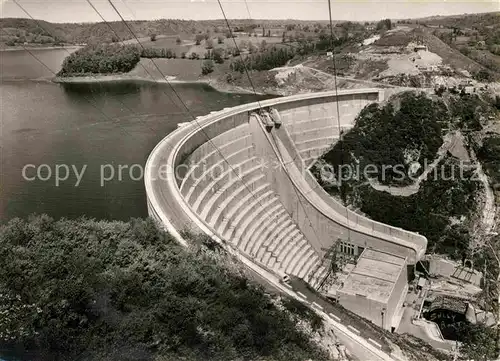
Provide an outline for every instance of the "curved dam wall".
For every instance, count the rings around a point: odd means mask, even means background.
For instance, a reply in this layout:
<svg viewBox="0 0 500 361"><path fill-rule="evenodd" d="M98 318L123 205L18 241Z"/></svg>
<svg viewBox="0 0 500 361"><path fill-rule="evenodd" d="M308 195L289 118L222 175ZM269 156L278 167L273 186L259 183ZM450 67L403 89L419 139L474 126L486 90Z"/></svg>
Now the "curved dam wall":
<svg viewBox="0 0 500 361"><path fill-rule="evenodd" d="M378 89L355 89L345 91L306 94L268 100L227 109L204 116L180 128L162 140L150 155L146 166L145 181L150 215L172 232L179 232L185 229L204 232L225 242L261 266L281 275L290 274L302 278L315 287L321 283L328 271L324 258L326 251L340 241L366 248L372 248L407 257L411 265L423 256L427 243L426 237L373 221L348 210L325 192L306 168L336 141L341 130L352 128L356 116L365 105L382 99ZM260 108L275 109L281 118L282 126L266 126L257 112ZM336 113L338 104L340 113L340 130Z"/></svg>

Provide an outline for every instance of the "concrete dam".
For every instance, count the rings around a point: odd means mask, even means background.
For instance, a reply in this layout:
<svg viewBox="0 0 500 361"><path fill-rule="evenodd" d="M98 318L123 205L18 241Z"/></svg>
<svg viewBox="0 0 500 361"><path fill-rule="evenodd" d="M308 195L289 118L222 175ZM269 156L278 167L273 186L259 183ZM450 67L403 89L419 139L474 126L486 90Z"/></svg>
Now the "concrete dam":
<svg viewBox="0 0 500 361"><path fill-rule="evenodd" d="M414 264L425 254L427 239L421 235L373 221L348 209L322 189L308 168L335 143L341 132L352 128L357 115L366 105L383 100L383 89L352 89L344 91L303 94L267 100L224 109L198 118L181 126L162 140L152 152L146 164L145 181L149 215L179 240L183 230L205 233L217 241L225 244L264 269L281 277L288 275L300 278L318 290L329 271L328 251L335 247L346 253L359 254L368 249L384 252L406 259L407 264ZM337 105L341 118L337 120Z"/></svg>

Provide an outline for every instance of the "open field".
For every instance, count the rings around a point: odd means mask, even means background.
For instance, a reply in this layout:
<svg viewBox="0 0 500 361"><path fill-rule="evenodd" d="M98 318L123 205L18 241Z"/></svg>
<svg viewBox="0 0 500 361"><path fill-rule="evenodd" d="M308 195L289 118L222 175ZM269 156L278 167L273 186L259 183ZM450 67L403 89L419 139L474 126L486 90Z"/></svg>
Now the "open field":
<svg viewBox="0 0 500 361"><path fill-rule="evenodd" d="M166 77L175 77L177 79L187 81L194 81L199 80L201 73L201 65L204 60L176 59L154 59L154 63L149 59L142 58L139 64L128 74L135 76L146 78L163 79L163 77L155 66L157 66ZM168 78L173 79L175 78Z"/></svg>

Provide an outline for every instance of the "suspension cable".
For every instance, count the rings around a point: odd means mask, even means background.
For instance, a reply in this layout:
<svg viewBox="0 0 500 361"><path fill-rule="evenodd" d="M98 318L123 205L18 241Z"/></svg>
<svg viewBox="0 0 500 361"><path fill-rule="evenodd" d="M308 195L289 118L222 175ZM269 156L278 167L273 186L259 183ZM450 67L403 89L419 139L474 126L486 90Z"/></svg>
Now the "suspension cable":
<svg viewBox="0 0 500 361"><path fill-rule="evenodd" d="M98 10L92 3L91 0L86 0L87 2L98 15L107 26L113 33L117 37L118 41L123 42L120 37L115 30L111 25L102 15ZM135 35L130 29L125 21L122 16L118 13L120 17L127 27L131 33L131 35L135 38L137 42L142 48L144 51L144 48L137 37ZM144 65L140 61L138 63L151 78L154 82L159 83L155 78ZM171 101L175 105L179 108L179 106L170 95L162 91ZM160 70L160 73L165 80L166 78ZM153 60L153 59L149 59L156 65ZM113 5L114 10L115 9Z"/></svg>
<svg viewBox="0 0 500 361"><path fill-rule="evenodd" d="M20 46L27 52L38 62L50 72L55 76L57 76L57 74L47 65L38 57L24 45ZM109 116L93 102L88 98L84 96L83 98L94 108L100 113L109 121L114 123L116 121L113 119ZM133 138L133 135L131 134L122 127L118 128L123 131L125 133ZM1 30L7 35L11 35L7 32L3 29L3 28Z"/></svg>
<svg viewBox="0 0 500 361"><path fill-rule="evenodd" d="M184 107L187 114L191 116L193 120L200 130L205 136L208 142L213 146L232 172L234 173L241 182L252 197L262 206L264 206L260 200L254 193L248 185L243 180L228 160L224 155L218 146L217 146L206 132L194 115L191 112L188 106L184 102L169 80L165 76L161 70L154 61L155 60L151 59L152 62L158 71L164 78L166 82L169 86L178 99ZM114 5L111 0L107 0L118 15L131 34L136 40L143 50L145 49L134 32L118 10ZM94 10L98 13L105 23L114 31L107 21L105 20L99 12L90 2L90 0L87 0ZM257 100L260 109L261 108L260 101ZM214 231L211 235L216 235Z"/></svg>
<svg viewBox="0 0 500 361"><path fill-rule="evenodd" d="M293 189L296 195L298 201L303 210L306 217L315 237L319 244L321 244L321 240L316 231L308 214L296 187L292 185L292 189ZM250 75L244 61L242 60L242 63L249 81L253 89L255 95L256 93L255 89ZM232 32L230 27L229 22L223 9L221 1L217 0L221 9L223 15L226 23L232 36ZM276 146L278 153L279 158L283 161L284 159L279 146ZM244 0L249 17L249 19L252 19L250 12L248 7L247 0ZM271 136L275 143L277 144L275 136L271 132ZM241 51L239 52L241 60L242 58ZM260 107L260 102L259 105Z"/></svg>
<svg viewBox="0 0 500 361"><path fill-rule="evenodd" d="M231 37L242 62L243 67L250 84L255 95L257 95L256 89L254 85L248 70L243 60L241 52L237 44L228 20L227 18L221 2L220 0L217 0L223 16L224 18ZM248 6L246 0L245 0L246 8L249 13L249 11ZM260 103L258 100L259 107L262 111L262 108Z"/></svg>
<svg viewBox="0 0 500 361"><path fill-rule="evenodd" d="M339 101L338 95L337 78L337 72L335 56L335 49L333 43L333 26L331 6L331 0L328 0L329 19L330 29L330 42L332 53L332 57L334 72L334 82L336 98L337 121L339 132L339 139L338 141L340 145L340 157L341 167L339 167L339 171L342 167L344 162L344 155L342 134L340 118ZM346 209L346 218L349 225L349 211L346 204L346 198L345 189L340 182L339 186L341 195L341 199L343 204ZM349 226L347 227L348 233L348 240L352 239L351 238L351 230ZM338 177L343 178L341 174L339 174Z"/></svg>
<svg viewBox="0 0 500 361"><path fill-rule="evenodd" d="M243 59L241 51L239 50L232 32L229 21L226 15L220 0L217 0L229 32L236 48L239 54L240 59L245 72L254 93L254 95L257 95L256 89L253 82L247 67ZM314 226L313 226L311 221L299 196L294 186L293 188L296 194L298 200L307 218L315 236L318 242L321 243ZM247 2L248 1L244 0L249 17L249 19L252 19ZM284 159L278 147L277 148L280 159ZM260 110L262 111L262 105L258 102ZM275 220L277 220L279 216L275 216ZM272 136L274 140L274 135L272 135Z"/></svg>
<svg viewBox="0 0 500 361"><path fill-rule="evenodd" d="M50 34L50 32L36 19L17 1L19 0L13 0L14 3L27 15L43 30L48 34ZM125 104L125 103L118 99L115 99L133 114L139 117L139 114L138 114L132 109ZM97 101L92 90L92 87L90 87L90 92L91 90L92 97L97 104ZM143 122L149 129L155 133L157 133L157 130L153 129L150 127L144 122ZM71 54L67 49L63 47L63 49L68 55L72 55ZM98 81L97 81L101 89L102 89L102 82ZM96 77L91 74L90 76L98 80L97 77Z"/></svg>
<svg viewBox="0 0 500 361"><path fill-rule="evenodd" d="M334 74L334 83L336 100L337 122L339 134L339 139L338 141L340 145L341 157L341 167L343 164L343 145L341 125L340 118L340 114L338 93L337 78L337 70L335 56L335 49L333 41L334 34L333 33L333 26L331 4L331 0L328 0L329 26L330 24L330 45L332 53L332 58ZM345 191L341 183L339 187L340 187L341 197L342 201L345 202ZM338 176L342 178L340 174Z"/></svg>

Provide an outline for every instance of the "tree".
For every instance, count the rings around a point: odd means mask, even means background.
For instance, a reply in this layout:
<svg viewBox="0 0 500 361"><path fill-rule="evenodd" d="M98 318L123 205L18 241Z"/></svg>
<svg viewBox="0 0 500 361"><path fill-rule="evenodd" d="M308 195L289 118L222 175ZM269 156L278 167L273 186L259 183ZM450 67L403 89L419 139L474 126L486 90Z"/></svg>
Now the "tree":
<svg viewBox="0 0 500 361"><path fill-rule="evenodd" d="M199 59L199 55L195 52L192 52L189 57L191 60L195 60Z"/></svg>
<svg viewBox="0 0 500 361"><path fill-rule="evenodd" d="M217 38L218 44L223 44L224 42L224 38L222 36L218 36Z"/></svg>
<svg viewBox="0 0 500 361"><path fill-rule="evenodd" d="M207 40L205 45L206 49L212 49L213 47L213 42L210 38L209 40Z"/></svg>
<svg viewBox="0 0 500 361"><path fill-rule="evenodd" d="M250 55L245 58L241 58L236 60L232 62L230 66L233 71L244 72L245 68L249 69L262 70L268 70L276 67L285 65L287 61L293 57L295 53L294 53L293 49L272 47L272 48L260 53Z"/></svg>
<svg viewBox="0 0 500 361"><path fill-rule="evenodd" d="M182 52L181 54L181 58L184 59L186 58L186 52Z"/></svg>
<svg viewBox="0 0 500 361"><path fill-rule="evenodd" d="M434 89L435 93L438 97L441 97L444 92L446 91L446 87L444 85L440 85Z"/></svg>
<svg viewBox="0 0 500 361"><path fill-rule="evenodd" d="M460 351L462 354L466 355L468 360L495 360L497 355L496 352L496 331L492 328L487 327L481 324L474 325L472 324L463 324L461 328L458 330L460 335L462 335L463 339L461 344Z"/></svg>
<svg viewBox="0 0 500 361"><path fill-rule="evenodd" d="M267 48L267 42L264 40L263 39L260 45L260 51L262 52L266 50Z"/></svg>
<svg viewBox="0 0 500 361"><path fill-rule="evenodd" d="M258 50L257 46L256 46L251 42L249 42L249 44L248 49L250 54L256 53Z"/></svg>
<svg viewBox="0 0 500 361"><path fill-rule="evenodd" d="M233 36L232 32L228 30L225 34L226 38L228 38L228 39L233 37Z"/></svg>
<svg viewBox="0 0 500 361"><path fill-rule="evenodd" d="M214 62L211 60L204 60L202 64L202 74L205 75L209 74L209 73L213 72L214 68Z"/></svg>
<svg viewBox="0 0 500 361"><path fill-rule="evenodd" d="M156 42L156 38L158 36L154 33L150 35L150 40L154 42L155 40Z"/></svg>
<svg viewBox="0 0 500 361"><path fill-rule="evenodd" d="M231 48L231 53L233 57L235 57L240 56L240 52L239 48L235 47L231 47L230 50Z"/></svg>
<svg viewBox="0 0 500 361"><path fill-rule="evenodd" d="M477 72L473 74L473 78L481 82L489 82L493 81L493 77L491 75L487 70L482 69Z"/></svg>
<svg viewBox="0 0 500 361"><path fill-rule="evenodd" d="M214 49L212 53L213 61L214 59L215 63L221 64L224 63L224 59L223 54L224 53L223 49L219 48L215 49Z"/></svg>
<svg viewBox="0 0 500 361"><path fill-rule="evenodd" d="M389 19L385 19L378 22L376 28L378 30L391 30L392 26L391 20Z"/></svg>
<svg viewBox="0 0 500 361"><path fill-rule="evenodd" d="M179 45L183 42L182 41L180 37L177 37L176 40L176 44Z"/></svg>
<svg viewBox="0 0 500 361"><path fill-rule="evenodd" d="M195 37L195 43L196 45L200 45L201 43L205 38L206 37L202 34L197 34Z"/></svg>

